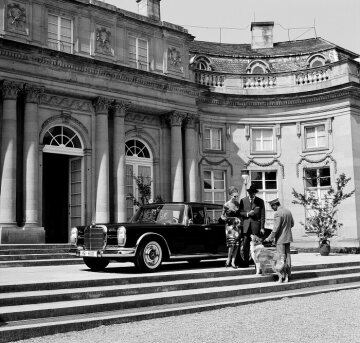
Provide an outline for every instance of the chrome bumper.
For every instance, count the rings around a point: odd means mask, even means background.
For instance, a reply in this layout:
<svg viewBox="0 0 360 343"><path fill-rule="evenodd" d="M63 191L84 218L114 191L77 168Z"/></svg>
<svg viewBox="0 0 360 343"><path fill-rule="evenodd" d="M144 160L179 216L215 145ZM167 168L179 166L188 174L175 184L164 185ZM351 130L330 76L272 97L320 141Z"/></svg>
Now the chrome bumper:
<svg viewBox="0 0 360 343"><path fill-rule="evenodd" d="M114 250L115 249L107 250L108 249L95 251L80 249L82 248L78 248L75 253L76 256L81 257L92 257L103 258L101 257L108 258L114 258L119 259L124 258L135 257L136 249L134 248L121 248Z"/></svg>

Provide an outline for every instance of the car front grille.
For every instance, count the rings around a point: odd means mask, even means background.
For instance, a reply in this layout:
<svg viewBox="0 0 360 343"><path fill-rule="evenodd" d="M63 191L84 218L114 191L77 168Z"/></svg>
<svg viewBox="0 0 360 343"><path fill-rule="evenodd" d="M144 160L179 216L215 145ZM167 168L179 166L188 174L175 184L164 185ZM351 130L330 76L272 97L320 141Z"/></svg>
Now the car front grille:
<svg viewBox="0 0 360 343"><path fill-rule="evenodd" d="M104 231L103 227L95 226L90 226L85 229L84 236L84 245L86 250L100 250L105 248L106 242L106 234Z"/></svg>

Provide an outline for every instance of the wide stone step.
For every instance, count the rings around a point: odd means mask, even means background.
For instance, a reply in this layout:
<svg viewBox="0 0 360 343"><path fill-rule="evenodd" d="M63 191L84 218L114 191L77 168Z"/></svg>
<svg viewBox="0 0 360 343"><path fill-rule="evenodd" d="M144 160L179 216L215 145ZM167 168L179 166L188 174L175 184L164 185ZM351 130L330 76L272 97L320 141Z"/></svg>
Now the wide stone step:
<svg viewBox="0 0 360 343"><path fill-rule="evenodd" d="M234 284L236 285L210 287L191 289L171 290L164 292L160 292L119 296L75 300L12 306L3 306L0 308L2 321L8 322L25 320L39 318L56 317L77 314L100 312L112 310L113 311L123 309L144 307L203 300L216 299L254 294L284 291L331 284L342 284L352 282L360 282L360 273L353 273L351 274L331 275L301 279L294 278L290 283L279 283L272 281L257 283Z"/></svg>
<svg viewBox="0 0 360 343"><path fill-rule="evenodd" d="M0 253L4 250L24 250L28 249L39 250L46 250L50 249L52 250L61 249L65 249L69 250L72 246L73 245L66 243L62 243L64 244L0 244Z"/></svg>
<svg viewBox="0 0 360 343"><path fill-rule="evenodd" d="M20 260L10 261L8 260L4 261L0 261L0 268L24 267L48 266L65 265L83 264L83 263L82 259L71 257L73 256L67 256L66 258L56 259L48 259L26 260Z"/></svg>
<svg viewBox="0 0 360 343"><path fill-rule="evenodd" d="M0 261L16 261L31 260L35 260L56 259L66 259L73 256L70 255L65 253L57 253L53 252L55 253L45 254L32 254L12 255L0 255Z"/></svg>
<svg viewBox="0 0 360 343"><path fill-rule="evenodd" d="M167 281L148 283L139 283L119 285L113 285L85 287L78 289L71 288L43 290L35 290L12 293L0 293L0 302L1 306L16 306L28 304L36 304L48 302L50 297L52 302L68 301L75 300L96 299L108 297L114 297L175 291L204 288L260 283L273 282L276 278L273 274L264 276L239 274L237 275L225 275L221 277L209 277L202 279ZM356 267L350 267L312 270L293 272L292 280L304 280L317 277L336 275L343 275L355 273L360 273L360 266Z"/></svg>
<svg viewBox="0 0 360 343"><path fill-rule="evenodd" d="M59 248L39 249L30 249L32 248L25 249L16 249L0 250L0 255L13 255L18 256L16 255L31 254L36 254L40 255L43 254L47 254L60 253L69 254L69 249L70 248L67 247L63 248Z"/></svg>
<svg viewBox="0 0 360 343"><path fill-rule="evenodd" d="M0 327L0 343L2 343L35 337L44 336L60 333L90 329L103 325L117 324L164 317L219 309L225 307L246 305L259 302L280 300L286 297L304 296L349 289L359 288L359 282L346 284L331 284L325 287L318 286L295 290L282 291L275 294L260 294L227 298L215 301L211 300L177 304L168 304L159 306L113 311L102 312L94 314L90 313L81 315L72 315L60 317L54 317L42 319L36 319L18 322L8 323L6 326Z"/></svg>

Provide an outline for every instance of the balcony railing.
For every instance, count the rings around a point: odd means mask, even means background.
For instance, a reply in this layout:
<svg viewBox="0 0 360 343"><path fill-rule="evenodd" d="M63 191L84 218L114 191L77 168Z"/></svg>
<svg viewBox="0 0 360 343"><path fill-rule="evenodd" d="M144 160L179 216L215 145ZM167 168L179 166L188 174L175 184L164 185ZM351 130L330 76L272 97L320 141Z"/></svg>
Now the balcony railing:
<svg viewBox="0 0 360 343"><path fill-rule="evenodd" d="M322 83L324 87L329 87L346 83L350 81L360 82L359 74L357 71L360 65L356 62L347 60L337 62L316 68L291 72L262 74L241 74L219 73L213 71L195 70L194 75L196 83L211 87L213 92L227 93L232 94L246 94L250 92L254 94L261 94L265 92L268 94L277 93L292 93L311 90L318 88Z"/></svg>

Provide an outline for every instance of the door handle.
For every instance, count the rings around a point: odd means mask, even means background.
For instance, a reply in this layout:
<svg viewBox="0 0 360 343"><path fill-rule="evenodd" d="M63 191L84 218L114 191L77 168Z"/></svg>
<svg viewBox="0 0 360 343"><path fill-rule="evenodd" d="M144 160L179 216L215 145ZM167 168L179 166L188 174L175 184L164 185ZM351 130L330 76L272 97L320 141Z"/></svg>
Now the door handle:
<svg viewBox="0 0 360 343"><path fill-rule="evenodd" d="M206 227L205 226L205 230L208 231L212 230L212 228Z"/></svg>

